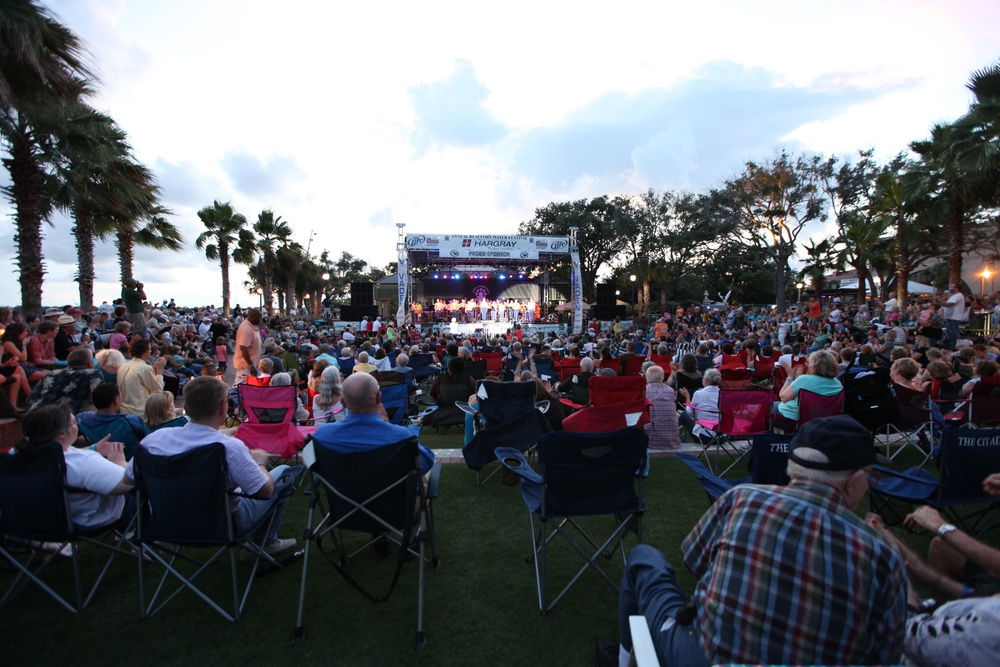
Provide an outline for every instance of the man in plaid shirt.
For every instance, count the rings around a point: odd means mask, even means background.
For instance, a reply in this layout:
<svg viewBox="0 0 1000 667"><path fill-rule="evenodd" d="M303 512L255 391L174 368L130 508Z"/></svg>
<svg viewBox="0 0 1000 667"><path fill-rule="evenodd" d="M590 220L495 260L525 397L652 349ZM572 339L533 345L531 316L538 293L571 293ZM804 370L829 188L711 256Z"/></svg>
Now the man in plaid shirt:
<svg viewBox="0 0 1000 667"><path fill-rule="evenodd" d="M906 585L904 565L898 554L855 514L876 457L871 434L851 418L843 415L809 421L790 443L788 487L739 485L722 496L703 517L682 543L683 562L699 579L694 595L689 600L676 583L675 571L662 553L644 544L633 549L622 581L619 617L621 646L603 640L598 643L598 664L626 664L632 647L628 617L635 614L645 615L659 659L666 665L710 665L719 663L818 664L892 664L900 662L906 617Z"/></svg>

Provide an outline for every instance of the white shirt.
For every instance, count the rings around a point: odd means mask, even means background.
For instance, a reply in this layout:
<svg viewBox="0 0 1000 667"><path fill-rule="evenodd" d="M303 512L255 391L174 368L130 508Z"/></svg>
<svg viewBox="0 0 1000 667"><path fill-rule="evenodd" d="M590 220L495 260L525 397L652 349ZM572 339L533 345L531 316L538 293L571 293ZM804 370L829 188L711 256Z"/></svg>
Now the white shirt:
<svg viewBox="0 0 1000 667"><path fill-rule="evenodd" d="M64 454L66 465L66 481L68 486L86 489L91 493L73 493L69 495L71 516L75 525L83 527L93 527L108 524L120 518L125 504L125 499L123 495L112 496L108 495L122 480L126 469L106 459L94 450L71 447Z"/></svg>
<svg viewBox="0 0 1000 667"><path fill-rule="evenodd" d="M950 296L944 307L944 315L946 319L960 321L965 319L965 314L966 306L964 293L955 293Z"/></svg>

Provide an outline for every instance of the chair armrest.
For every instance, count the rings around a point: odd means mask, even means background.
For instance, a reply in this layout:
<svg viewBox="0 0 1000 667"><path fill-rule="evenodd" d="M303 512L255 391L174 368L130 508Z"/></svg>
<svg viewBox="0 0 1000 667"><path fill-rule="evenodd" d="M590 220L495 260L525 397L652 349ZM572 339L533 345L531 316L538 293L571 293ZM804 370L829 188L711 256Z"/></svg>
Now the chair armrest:
<svg viewBox="0 0 1000 667"><path fill-rule="evenodd" d="M532 469L521 452L515 448L504 447L494 449L495 456L503 466L523 479L539 484L544 483L541 475Z"/></svg>
<svg viewBox="0 0 1000 667"><path fill-rule="evenodd" d="M478 414L477 408L472 406L467 402L463 401L456 401L454 405L464 413L474 416Z"/></svg>
<svg viewBox="0 0 1000 667"><path fill-rule="evenodd" d="M630 667L660 667L646 617L641 615L631 615L629 619L630 631L633 646L629 662Z"/></svg>
<svg viewBox="0 0 1000 667"><path fill-rule="evenodd" d="M550 401L546 400L536 402L535 406L543 415L548 412L550 405Z"/></svg>
<svg viewBox="0 0 1000 667"><path fill-rule="evenodd" d="M442 467L442 461L436 461L433 465L429 473L427 483L427 496L430 500L438 497L439 485Z"/></svg>

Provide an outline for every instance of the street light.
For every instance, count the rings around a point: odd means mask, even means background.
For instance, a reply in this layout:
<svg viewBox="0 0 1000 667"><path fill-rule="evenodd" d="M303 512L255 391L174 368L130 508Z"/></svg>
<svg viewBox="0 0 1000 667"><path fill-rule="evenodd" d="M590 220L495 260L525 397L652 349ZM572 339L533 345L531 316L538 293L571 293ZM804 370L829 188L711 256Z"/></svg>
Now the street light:
<svg viewBox="0 0 1000 667"><path fill-rule="evenodd" d="M981 297L985 297L985 280L991 277L992 273L989 268L984 268L980 275L981 279Z"/></svg>
<svg viewBox="0 0 1000 667"><path fill-rule="evenodd" d="M801 306L802 300L802 290L804 286L805 285L801 282L797 282L796 286L798 290L797 304Z"/></svg>
<svg viewBox="0 0 1000 667"><path fill-rule="evenodd" d="M636 308L635 299L635 283L637 276L634 274L630 274L630 281L632 285L632 314L633 320L635 317Z"/></svg>

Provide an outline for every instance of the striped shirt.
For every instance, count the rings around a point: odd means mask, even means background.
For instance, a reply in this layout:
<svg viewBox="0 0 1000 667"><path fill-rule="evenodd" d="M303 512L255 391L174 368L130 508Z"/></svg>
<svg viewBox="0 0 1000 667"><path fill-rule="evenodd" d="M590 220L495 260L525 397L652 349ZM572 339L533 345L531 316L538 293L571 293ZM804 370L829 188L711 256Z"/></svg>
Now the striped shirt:
<svg viewBox="0 0 1000 667"><path fill-rule="evenodd" d="M906 618L906 585L904 565L898 554L846 506L838 491L827 485L794 480L789 487L741 485L724 494L703 517L682 544L684 562L699 580L694 596L701 647L711 664L725 662L783 664L894 664L900 662Z"/></svg>

